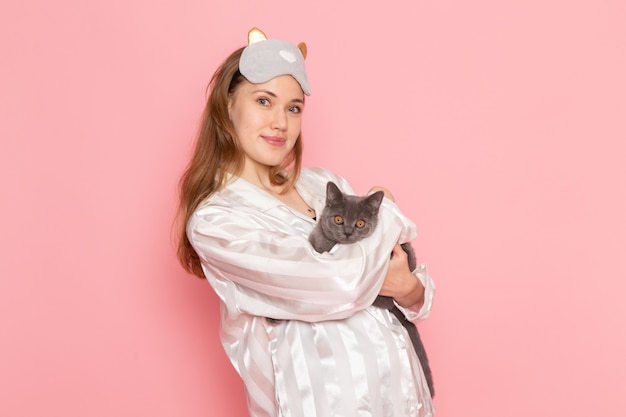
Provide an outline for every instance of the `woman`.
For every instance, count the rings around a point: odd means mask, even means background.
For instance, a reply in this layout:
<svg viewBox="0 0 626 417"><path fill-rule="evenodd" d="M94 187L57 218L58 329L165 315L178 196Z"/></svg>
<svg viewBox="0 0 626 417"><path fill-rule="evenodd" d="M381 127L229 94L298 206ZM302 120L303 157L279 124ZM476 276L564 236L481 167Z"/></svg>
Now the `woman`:
<svg viewBox="0 0 626 417"><path fill-rule="evenodd" d="M415 237L414 225L399 210L388 193L381 206L379 224L372 236L352 245L336 245L330 253L316 254L307 239L315 224L315 215L323 209L327 181L334 181L344 192L355 194L344 179L323 169L301 169L302 138L300 130L306 95L311 95L304 65L306 46L267 38L256 28L249 33L249 45L234 52L214 74L193 157L181 181L179 259L185 268L199 277L206 277L221 300L221 341L232 363L245 383L251 417L303 416L430 416L434 411L423 373L404 328L389 311L370 306L378 294L392 297L411 321L428 317L435 289L424 265L411 272L399 244Z"/></svg>

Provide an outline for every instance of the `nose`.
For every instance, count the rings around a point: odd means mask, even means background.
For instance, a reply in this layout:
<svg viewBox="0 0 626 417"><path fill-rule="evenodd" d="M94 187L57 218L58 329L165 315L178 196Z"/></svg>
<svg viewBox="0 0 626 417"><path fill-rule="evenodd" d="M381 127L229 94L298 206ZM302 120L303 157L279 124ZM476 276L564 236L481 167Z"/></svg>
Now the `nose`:
<svg viewBox="0 0 626 417"><path fill-rule="evenodd" d="M287 116L284 111L280 109L276 109L273 115L273 118L271 127L276 130L283 131L287 129Z"/></svg>

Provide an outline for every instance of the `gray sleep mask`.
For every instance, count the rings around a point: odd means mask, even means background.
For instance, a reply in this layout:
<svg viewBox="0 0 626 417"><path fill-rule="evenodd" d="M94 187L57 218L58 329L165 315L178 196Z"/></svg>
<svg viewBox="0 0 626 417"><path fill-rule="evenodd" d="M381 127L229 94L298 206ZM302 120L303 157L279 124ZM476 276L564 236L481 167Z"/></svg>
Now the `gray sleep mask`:
<svg viewBox="0 0 626 417"><path fill-rule="evenodd" d="M306 44L302 42L297 46L287 41L272 39L268 40L263 32L255 27L248 32L248 45L243 51L239 63L239 71L250 83L264 83L278 76L285 75L291 75L297 80L306 96L311 94L305 68Z"/></svg>

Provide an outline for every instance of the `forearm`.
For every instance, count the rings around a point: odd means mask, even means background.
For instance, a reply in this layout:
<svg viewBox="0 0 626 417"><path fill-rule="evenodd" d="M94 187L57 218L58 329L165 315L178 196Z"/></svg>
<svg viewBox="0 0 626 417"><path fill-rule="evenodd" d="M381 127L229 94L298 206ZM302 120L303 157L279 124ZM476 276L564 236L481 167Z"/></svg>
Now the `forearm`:
<svg viewBox="0 0 626 417"><path fill-rule="evenodd" d="M406 279L407 284L403 290L403 292L393 298L399 306L407 308L414 306L419 306L423 305L425 288L419 280L411 274L411 277Z"/></svg>

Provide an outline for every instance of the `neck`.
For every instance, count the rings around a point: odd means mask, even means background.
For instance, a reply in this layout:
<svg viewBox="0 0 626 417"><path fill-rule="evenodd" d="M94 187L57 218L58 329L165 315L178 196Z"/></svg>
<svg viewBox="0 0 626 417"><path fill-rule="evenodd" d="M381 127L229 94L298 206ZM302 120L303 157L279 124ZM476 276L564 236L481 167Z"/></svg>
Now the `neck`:
<svg viewBox="0 0 626 417"><path fill-rule="evenodd" d="M285 193L285 185L272 185L270 178L270 167L262 166L264 167L253 167L255 168L246 167L241 174L240 177L266 191L271 194L275 195L279 195Z"/></svg>

